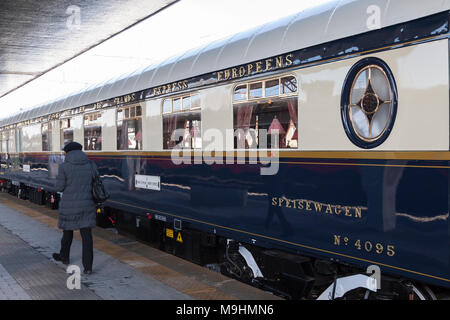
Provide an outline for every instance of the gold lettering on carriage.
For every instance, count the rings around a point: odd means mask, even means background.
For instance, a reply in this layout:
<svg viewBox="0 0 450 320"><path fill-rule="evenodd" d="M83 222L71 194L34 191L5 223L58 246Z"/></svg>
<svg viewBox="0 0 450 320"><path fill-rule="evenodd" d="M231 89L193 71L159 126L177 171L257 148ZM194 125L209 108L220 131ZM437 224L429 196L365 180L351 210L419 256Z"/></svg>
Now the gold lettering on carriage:
<svg viewBox="0 0 450 320"><path fill-rule="evenodd" d="M130 94L114 98L114 105L121 104L132 102L136 100L136 95L137 94L133 93L131 94Z"/></svg>
<svg viewBox="0 0 450 320"><path fill-rule="evenodd" d="M286 68L293 65L293 54L285 54L287 55L282 55L272 58L265 59L242 66L227 69L217 72L217 81L225 81L240 78L257 74L264 72L271 71L279 69Z"/></svg>
<svg viewBox="0 0 450 320"><path fill-rule="evenodd" d="M292 209L296 209L302 212L306 213L311 212L320 213L326 215L332 215L345 217L357 219L362 219L363 211L368 209L367 207L359 206L350 206L331 204L324 203L312 200L302 199L289 199L283 196L284 197L272 197L271 201L271 205L275 207L283 207Z"/></svg>
<svg viewBox="0 0 450 320"><path fill-rule="evenodd" d="M185 81L180 81L160 86L153 88L153 96L158 96L164 94L171 93L187 89L188 87L188 80L183 80Z"/></svg>

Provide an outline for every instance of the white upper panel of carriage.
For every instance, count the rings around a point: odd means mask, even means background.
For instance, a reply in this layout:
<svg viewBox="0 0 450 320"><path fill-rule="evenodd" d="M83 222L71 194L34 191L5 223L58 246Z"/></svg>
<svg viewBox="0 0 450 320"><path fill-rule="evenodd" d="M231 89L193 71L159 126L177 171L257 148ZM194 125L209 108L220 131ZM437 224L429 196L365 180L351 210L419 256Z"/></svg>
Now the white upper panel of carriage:
<svg viewBox="0 0 450 320"><path fill-rule="evenodd" d="M123 75L100 84L95 85L81 92L66 96L51 102L46 105L37 107L39 116L100 101L188 78L277 55L369 31L371 27L369 20L375 9L379 12L381 28L416 19L440 12L450 10L450 0L435 0L431 1L417 0L336 0L301 12L212 43L206 46L191 50L180 56L172 57L158 64ZM32 118L30 113L17 115L1 121L0 125L5 125Z"/></svg>

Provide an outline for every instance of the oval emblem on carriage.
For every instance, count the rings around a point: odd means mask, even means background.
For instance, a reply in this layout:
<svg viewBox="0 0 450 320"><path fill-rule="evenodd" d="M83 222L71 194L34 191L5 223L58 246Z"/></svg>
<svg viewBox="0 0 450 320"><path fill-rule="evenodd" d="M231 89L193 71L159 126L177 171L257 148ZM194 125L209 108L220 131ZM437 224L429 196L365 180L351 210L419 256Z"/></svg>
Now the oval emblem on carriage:
<svg viewBox="0 0 450 320"><path fill-rule="evenodd" d="M394 124L397 110L397 91L394 78L391 71L386 63L380 59L371 57L363 59L359 61L350 69L345 80L342 92L341 101L341 113L343 125L347 135L352 142L359 147L367 149L375 148L384 142L388 137Z"/></svg>

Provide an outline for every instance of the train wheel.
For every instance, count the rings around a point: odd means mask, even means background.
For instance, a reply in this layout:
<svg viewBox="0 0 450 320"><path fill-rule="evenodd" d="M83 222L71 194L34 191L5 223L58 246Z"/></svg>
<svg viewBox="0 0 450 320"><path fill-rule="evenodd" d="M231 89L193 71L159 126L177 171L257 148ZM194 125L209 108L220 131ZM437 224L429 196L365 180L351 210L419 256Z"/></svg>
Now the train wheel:
<svg viewBox="0 0 450 320"><path fill-rule="evenodd" d="M414 283L410 283L409 285L410 285L412 289L412 293L410 297L410 300L437 300L436 296L433 292L427 285Z"/></svg>
<svg viewBox="0 0 450 320"><path fill-rule="evenodd" d="M375 293L368 290L363 290L360 288L349 293L349 294L345 296L351 300L419 300L438 300L436 295L428 286L424 284L407 281L401 281L399 282L393 282L392 281L393 285L385 287L383 291L379 290Z"/></svg>

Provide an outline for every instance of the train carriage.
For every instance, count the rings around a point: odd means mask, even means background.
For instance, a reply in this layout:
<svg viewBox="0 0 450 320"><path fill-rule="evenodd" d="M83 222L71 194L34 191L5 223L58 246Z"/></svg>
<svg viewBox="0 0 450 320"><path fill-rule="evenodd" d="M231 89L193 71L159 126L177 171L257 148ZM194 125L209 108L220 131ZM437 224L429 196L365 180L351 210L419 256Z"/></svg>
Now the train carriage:
<svg viewBox="0 0 450 320"><path fill-rule="evenodd" d="M59 196L53 189L58 166L65 159L60 147L71 141L81 142L89 158L96 163L110 197L99 214L99 224L105 226L112 222L118 229L173 253L289 298L433 298L447 295L450 287L449 157L449 35L450 1L437 1L432 4L421 1L403 1L363 1L331 2L193 50L162 62L50 102L0 121L2 159L0 177L4 189L21 197L56 208ZM381 277L369 276L366 270L381 270Z"/></svg>

